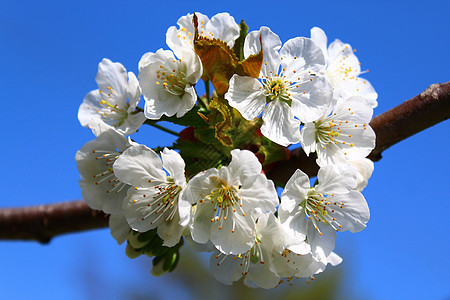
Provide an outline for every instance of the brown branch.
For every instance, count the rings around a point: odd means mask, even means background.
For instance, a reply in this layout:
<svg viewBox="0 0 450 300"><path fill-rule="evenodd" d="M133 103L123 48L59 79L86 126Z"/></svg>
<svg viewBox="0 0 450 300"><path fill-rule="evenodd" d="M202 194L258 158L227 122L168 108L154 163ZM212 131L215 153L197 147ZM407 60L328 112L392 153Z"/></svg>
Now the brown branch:
<svg viewBox="0 0 450 300"><path fill-rule="evenodd" d="M376 147L367 157L373 161L380 161L382 152L393 145L415 134L440 122L444 121L450 117L450 81L442 84L437 83L432 85L420 94L390 110L383 113L372 119L370 125L376 133ZM291 156L289 160L279 162L266 174L278 183L284 184L298 167L310 176L315 176L319 168L315 161L315 155L313 154L308 157L300 147L291 151Z"/></svg>
<svg viewBox="0 0 450 300"><path fill-rule="evenodd" d="M10 208L0 209L0 239L27 240L36 240L43 243L49 242L52 237L61 234L105 227L107 223L106 215L101 212L92 210L82 201L75 201L62 203L21 208ZM450 117L450 82L442 84L434 84L419 95L374 118L370 123L377 135L377 146L368 157L374 161L381 159L381 153L388 148L414 134L445 120ZM311 176L316 175L318 170L314 156L307 157L300 147L291 151L290 160L278 162L266 175L281 184L286 182L294 171L299 167Z"/></svg>
<svg viewBox="0 0 450 300"><path fill-rule="evenodd" d="M420 94L390 110L372 119L370 125L376 133L376 147L369 156L370 160L377 161L381 159L381 153L388 148L397 143L421 131L450 118L450 81L442 84L433 84Z"/></svg>
<svg viewBox="0 0 450 300"><path fill-rule="evenodd" d="M103 212L91 210L84 201L74 201L54 204L36 206L19 208L8 208L0 209L0 239L15 240L36 240L42 243L48 243L52 237L61 234L75 232L104 227L108 225L108 219Z"/></svg>

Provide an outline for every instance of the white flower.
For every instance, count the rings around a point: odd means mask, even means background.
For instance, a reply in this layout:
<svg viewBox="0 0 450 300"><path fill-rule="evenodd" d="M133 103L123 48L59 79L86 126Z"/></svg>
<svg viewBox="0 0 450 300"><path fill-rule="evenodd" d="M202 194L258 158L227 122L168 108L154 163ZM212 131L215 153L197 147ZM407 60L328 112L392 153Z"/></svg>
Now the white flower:
<svg viewBox="0 0 450 300"><path fill-rule="evenodd" d="M91 209L100 210L110 214L122 214L122 202L126 195L129 186L116 178L113 169L113 165L122 152L131 146L124 135L115 130L111 127L100 123L92 125L94 133L99 137L87 143L76 153L75 160L82 179L78 182L82 190L82 196Z"/></svg>
<svg viewBox="0 0 450 300"><path fill-rule="evenodd" d="M146 101L144 113L148 119L160 119L163 114L170 117L176 114L178 118L183 116L186 112L192 109L197 99L197 97L194 86L202 75L202 68L200 60L196 54L185 50L180 58L176 59L172 51L159 49L156 53L148 53L144 55L139 63L139 83Z"/></svg>
<svg viewBox="0 0 450 300"><path fill-rule="evenodd" d="M219 39L227 43L231 47L233 47L235 41L239 36L240 30L233 17L226 13L220 13L215 15L209 21L208 17L200 13L196 13L198 20L199 27L198 30L199 35L212 39ZM193 14L188 14L188 15L181 17L177 22L179 29L174 26L169 28L166 34L166 42L170 49L174 51L177 56L180 56L182 52L187 50L194 51L193 42L195 31L193 20Z"/></svg>
<svg viewBox="0 0 450 300"><path fill-rule="evenodd" d="M186 224L191 221L190 229L193 240L199 243L205 243L210 240L218 250L226 254L239 254L248 251L255 244L255 235L254 231L256 218L261 214L269 211L274 213L279 201L273 182L269 180L261 173L262 167L254 154L247 150L240 150L236 149L231 151L232 159L229 165L216 169L210 169L200 173L190 180L180 204L181 224ZM196 204L193 211L190 204ZM185 202L182 209L181 202Z"/></svg>
<svg viewBox="0 0 450 300"><path fill-rule="evenodd" d="M280 277L274 272L272 264L272 257L281 255L284 247L284 233L280 223L271 212L260 215L256 223L255 233L256 239L251 249L244 253L236 255L226 255L216 250L212 255L210 261L210 266L215 278L225 284L231 285L233 281L237 281L243 276L245 276L244 284L251 286L255 286L265 288L273 288L278 284Z"/></svg>
<svg viewBox="0 0 450 300"><path fill-rule="evenodd" d="M294 278L306 278L311 277L316 274L323 272L328 264L335 266L342 262L342 258L333 252L330 253L325 259L317 260L311 253L303 254L298 254L288 249L284 249L281 255L278 256L273 259L273 265L275 270L280 277L286 277L290 282Z"/></svg>
<svg viewBox="0 0 450 300"><path fill-rule="evenodd" d="M139 102L141 94L136 76L131 72L127 73L125 68L119 63L113 63L108 59L104 59L99 64L96 79L99 89L92 91L86 95L83 102L80 106L78 113L79 120L82 126L87 126L95 119L99 119L108 124L114 127L123 134L128 135L134 133L144 122L145 118L142 112L136 112L136 107Z"/></svg>
<svg viewBox="0 0 450 300"><path fill-rule="evenodd" d="M356 95L337 104L333 111L330 115L326 115L315 121L310 123L306 123L301 130L301 144L303 149L307 155L312 152L317 152L318 157L317 162L320 166L342 162L349 160L358 160L366 157L372 151L375 146L375 134L369 123L372 117L373 111L368 102L362 97Z"/></svg>
<svg viewBox="0 0 450 300"><path fill-rule="evenodd" d="M369 102L372 108L377 107L377 94L369 81L358 76L362 74L359 61L354 52L349 44L345 44L337 39L329 45L327 50L327 37L322 29L315 27L311 29L311 37L322 49L327 61L326 73L328 76L333 87L340 96L345 99L355 95L365 97Z"/></svg>
<svg viewBox="0 0 450 300"><path fill-rule="evenodd" d="M321 168L318 173L318 184L311 188L308 176L298 169L287 183L285 188L281 195L281 203L279 209L279 217L282 224L290 234L300 240L306 239L311 248L312 255L316 260L321 261L330 255L335 245L336 231L345 231L358 232L365 228L370 215L368 205L360 192L353 190L356 185L356 169L347 163L337 165L328 165Z"/></svg>
<svg viewBox="0 0 450 300"><path fill-rule="evenodd" d="M354 189L360 192L367 186L369 178L370 178L373 172L374 168L374 163L370 160L366 158L365 158L358 160L348 161L348 163L352 164L356 169L358 173L357 176L356 181L357 179L357 185Z"/></svg>
<svg viewBox="0 0 450 300"><path fill-rule="evenodd" d="M325 64L325 60L322 51L311 39L299 37L288 40L281 49L280 38L266 27L261 27L260 31L253 31L247 35L244 45L244 57L259 53L261 49L260 39L261 35L264 58L259 79L243 76L235 75L231 78L228 91L224 96L232 107L237 109L245 119L251 120L257 117L262 113L263 124L261 130L264 136L281 145L286 146L290 144L299 142L299 132L300 122L311 122L322 116L327 109L332 98L332 89L327 79L319 74Z"/></svg>
<svg viewBox="0 0 450 300"><path fill-rule="evenodd" d="M134 145L125 151L117 160L114 164L114 172L121 181L133 185L128 191L127 196L123 203L123 208L124 214L131 228L140 232L145 232L154 228L158 228L158 234L164 241L165 246L172 247L178 243L185 227L179 225L178 199L186 183L184 172L185 165L183 160L177 152L165 148L161 154L162 161L154 151L143 145ZM170 174L167 176L163 168Z"/></svg>
<svg viewBox="0 0 450 300"><path fill-rule="evenodd" d="M110 232L113 237L117 242L119 245L126 241L131 231L131 229L129 225L126 220L125 216L122 214L113 214L109 216L109 224Z"/></svg>

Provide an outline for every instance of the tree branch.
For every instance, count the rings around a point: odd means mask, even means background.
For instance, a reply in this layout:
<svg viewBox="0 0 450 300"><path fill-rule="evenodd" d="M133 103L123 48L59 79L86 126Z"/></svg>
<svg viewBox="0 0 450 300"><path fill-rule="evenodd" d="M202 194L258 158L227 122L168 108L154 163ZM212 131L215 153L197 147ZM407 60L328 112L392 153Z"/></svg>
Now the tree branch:
<svg viewBox="0 0 450 300"><path fill-rule="evenodd" d="M52 237L61 234L88 230L107 226L108 220L107 215L101 212L92 210L82 201L76 201L62 203L20 208L8 208L0 209L0 239L17 240L34 240L44 243L49 242ZM372 119L370 123L377 135L376 147L368 157L374 161L381 160L381 153L388 148L412 135L450 118L450 82L442 84L434 84L419 95ZM284 184L296 169L300 168L310 176L316 175L318 170L314 156L307 157L300 147L291 151L291 155L289 160L279 162L266 174L272 179L279 183Z"/></svg>
<svg viewBox="0 0 450 300"><path fill-rule="evenodd" d="M0 239L15 240L35 240L44 243L48 243L52 237L61 234L75 232L104 227L108 225L108 220L107 215L100 211L95 211L89 208L84 201L65 202L61 203L19 208L8 208L0 209Z"/></svg>

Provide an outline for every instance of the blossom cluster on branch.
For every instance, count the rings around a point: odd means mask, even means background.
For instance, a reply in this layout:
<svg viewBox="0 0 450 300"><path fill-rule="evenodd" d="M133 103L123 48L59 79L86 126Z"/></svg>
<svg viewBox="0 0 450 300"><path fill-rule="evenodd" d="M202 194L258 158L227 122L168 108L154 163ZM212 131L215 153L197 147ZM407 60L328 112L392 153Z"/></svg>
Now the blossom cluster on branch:
<svg viewBox="0 0 450 300"><path fill-rule="evenodd" d="M144 54L138 64L139 72L137 77L118 63L105 59L100 62L96 79L99 88L87 94L80 107L78 115L81 125L89 127L96 137L81 148L75 157L81 177L80 184L83 198L91 208L110 214L109 224L112 235L119 244L127 241L126 254L132 258L143 254L153 257L153 274L158 275L175 269L179 256L179 249L185 242L198 251L212 252L210 261L212 274L221 282L229 285L243 277L246 285L273 289L283 279L308 278L324 271L328 264L336 265L343 261L334 251L337 232L348 230L358 232L365 228L369 218L369 209L362 192L373 170L373 163L365 157L375 148L375 133L369 125L378 96L369 82L361 77L360 64L350 45L335 39L327 48L327 37L319 27L311 28L311 37L296 37L284 42L266 26L251 32L243 21L238 25L228 13L220 13L210 19L201 13L181 17L166 33L167 50L162 49ZM310 178L300 169L296 170L284 187L268 179L265 175L277 161L287 160L289 155L287 147L299 143L307 155L314 155L320 168L316 178ZM179 136L174 145L152 149L130 138L143 125L153 126ZM159 125L158 121L167 121L187 127L177 134ZM206 94L199 96L196 88L200 81L204 81ZM144 100L143 109L138 106L142 96ZM276 186L283 188L279 198Z"/></svg>

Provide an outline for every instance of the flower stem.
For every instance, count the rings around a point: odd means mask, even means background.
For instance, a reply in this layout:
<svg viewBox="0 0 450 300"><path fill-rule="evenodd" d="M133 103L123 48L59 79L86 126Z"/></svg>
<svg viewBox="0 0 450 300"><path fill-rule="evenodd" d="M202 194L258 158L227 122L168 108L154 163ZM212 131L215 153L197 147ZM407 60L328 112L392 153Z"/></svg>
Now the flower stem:
<svg viewBox="0 0 450 300"><path fill-rule="evenodd" d="M179 137L179 133L162 126L152 122L145 122L145 124L152 126L160 130L175 136Z"/></svg>
<svg viewBox="0 0 450 300"><path fill-rule="evenodd" d="M205 86L205 91L208 104L209 102L210 104L211 99L210 98L210 89L209 80L205 80L204 82Z"/></svg>

